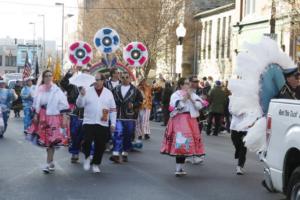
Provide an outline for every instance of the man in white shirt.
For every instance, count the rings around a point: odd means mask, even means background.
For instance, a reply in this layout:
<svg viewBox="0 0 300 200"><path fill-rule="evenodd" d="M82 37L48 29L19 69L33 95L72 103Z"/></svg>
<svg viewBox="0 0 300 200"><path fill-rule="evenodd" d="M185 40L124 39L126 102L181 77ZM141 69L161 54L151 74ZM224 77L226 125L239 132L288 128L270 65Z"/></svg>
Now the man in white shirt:
<svg viewBox="0 0 300 200"><path fill-rule="evenodd" d="M241 127L241 125L240 125L244 117L244 115L242 114L238 116L232 114L232 120L230 125L231 135L231 139L233 144L235 148L235 153L234 157L238 160L238 164L236 168L236 174L239 175L243 175L245 171L244 168L245 163L246 161L246 157L247 149L243 140L246 135L247 135L248 127Z"/></svg>
<svg viewBox="0 0 300 200"><path fill-rule="evenodd" d="M95 76L96 80L95 84L87 89L82 89L76 103L78 107L84 108L83 131L84 135L83 152L85 154L84 169L86 171L90 169L90 164L92 164L92 169L95 174L100 172L99 166L101 163L102 157L105 149L105 145L110 133L109 128L109 120L110 122L110 128L112 133L115 129L116 123L116 106L113 95L110 90L104 87L105 76L98 72ZM90 157L91 145L93 141L95 145L95 148L93 158L90 163Z"/></svg>

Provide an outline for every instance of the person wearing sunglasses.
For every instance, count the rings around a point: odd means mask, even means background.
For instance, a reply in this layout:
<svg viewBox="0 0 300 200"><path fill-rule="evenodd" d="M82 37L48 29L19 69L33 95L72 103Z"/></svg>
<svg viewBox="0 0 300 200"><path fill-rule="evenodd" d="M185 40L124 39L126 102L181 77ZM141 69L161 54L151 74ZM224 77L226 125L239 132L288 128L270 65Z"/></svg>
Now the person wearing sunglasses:
<svg viewBox="0 0 300 200"><path fill-rule="evenodd" d="M296 90L299 85L300 75L298 68L292 68L294 69L285 70L283 71L286 82L282 89L280 91L278 98L285 99L297 99L298 95L296 95Z"/></svg>
<svg viewBox="0 0 300 200"><path fill-rule="evenodd" d="M116 129L114 133L113 140L113 154L109 159L115 163L120 163L121 161L120 156L122 156L122 162L128 162L128 153L132 148L132 140L134 136L137 118L139 109L143 102L143 98L141 93L136 87L132 85L130 77L128 73L123 73L121 77L122 83L113 90L114 97L116 102L117 110L117 118Z"/></svg>
<svg viewBox="0 0 300 200"><path fill-rule="evenodd" d="M190 90L190 83L188 79L184 78L180 78L178 81L178 90L172 94L169 108L171 112L170 117L164 136L162 143L160 152L171 156L175 156L176 160L176 166L175 175L180 177L186 175L186 173L184 169L184 165L186 157L195 156L203 156L205 153L203 141L201 136L200 131L198 124L197 117L199 117L199 110L205 106L207 106L207 102L203 100L197 95Z"/></svg>
<svg viewBox="0 0 300 200"><path fill-rule="evenodd" d="M99 167L102 161L103 154L105 150L105 146L107 141L109 137L110 132L109 127L113 133L116 126L116 106L114 98L112 92L108 89L104 87L105 76L99 72L95 76L96 83L86 89L82 88L76 102L77 106L84 109L84 113L83 124L82 130L84 134L83 145L82 145L85 158L83 166L84 170L88 171L92 165L92 171L95 173L100 173L101 171ZM90 156L92 143L94 143L94 154L92 160Z"/></svg>
<svg viewBox="0 0 300 200"><path fill-rule="evenodd" d="M42 79L41 84L37 87L34 98L33 106L35 113L33 118L33 122L27 131L27 138L33 140L31 141L36 141L36 144L42 147L45 147L47 152L47 161L46 165L43 169L43 173L47 174L55 170L54 159L54 154L56 146L64 146L68 144L69 129L69 125L67 115L65 114L69 112L69 106L66 95L62 91L57 85L53 83L53 74L50 70L46 70L41 75Z"/></svg>
<svg viewBox="0 0 300 200"><path fill-rule="evenodd" d="M110 79L106 81L104 86L111 91L117 86L121 84L120 77L120 73L117 68L112 68L110 71Z"/></svg>

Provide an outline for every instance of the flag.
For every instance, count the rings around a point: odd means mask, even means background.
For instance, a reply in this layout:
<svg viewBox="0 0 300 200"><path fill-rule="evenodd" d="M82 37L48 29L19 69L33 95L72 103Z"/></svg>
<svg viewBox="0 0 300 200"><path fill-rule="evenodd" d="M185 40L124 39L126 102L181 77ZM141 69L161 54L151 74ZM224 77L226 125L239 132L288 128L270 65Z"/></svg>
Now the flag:
<svg viewBox="0 0 300 200"><path fill-rule="evenodd" d="M35 77L38 78L39 74L39 69L38 58L36 58L35 72L34 73Z"/></svg>
<svg viewBox="0 0 300 200"><path fill-rule="evenodd" d="M23 75L23 79L30 77L31 73L31 64L29 62L28 58L28 54L26 51L26 57L24 66Z"/></svg>
<svg viewBox="0 0 300 200"><path fill-rule="evenodd" d="M58 57L56 60L56 63L53 74L53 81L57 83L61 80L61 67L60 60Z"/></svg>

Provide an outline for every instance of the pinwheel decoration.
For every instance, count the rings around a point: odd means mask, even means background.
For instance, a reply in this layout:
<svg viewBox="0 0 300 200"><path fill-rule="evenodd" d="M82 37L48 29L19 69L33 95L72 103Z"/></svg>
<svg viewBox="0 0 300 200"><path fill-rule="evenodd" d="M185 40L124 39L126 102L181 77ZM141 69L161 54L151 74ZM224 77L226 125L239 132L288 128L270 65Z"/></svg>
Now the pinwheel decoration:
<svg viewBox="0 0 300 200"><path fill-rule="evenodd" d="M72 63L78 66L83 66L87 65L90 61L92 57L92 50L91 46L87 43L82 41L80 41L73 43L69 48L69 58Z"/></svg>
<svg viewBox="0 0 300 200"><path fill-rule="evenodd" d="M95 34L94 39L94 43L97 49L101 52L105 54L113 53L119 48L120 42L120 38L118 34L114 29L108 28L102 28Z"/></svg>
<svg viewBox="0 0 300 200"><path fill-rule="evenodd" d="M147 62L148 58L148 51L146 47L143 43L139 42L131 42L124 48L123 53L123 58L128 64L129 65L133 67L140 67L144 65Z"/></svg>

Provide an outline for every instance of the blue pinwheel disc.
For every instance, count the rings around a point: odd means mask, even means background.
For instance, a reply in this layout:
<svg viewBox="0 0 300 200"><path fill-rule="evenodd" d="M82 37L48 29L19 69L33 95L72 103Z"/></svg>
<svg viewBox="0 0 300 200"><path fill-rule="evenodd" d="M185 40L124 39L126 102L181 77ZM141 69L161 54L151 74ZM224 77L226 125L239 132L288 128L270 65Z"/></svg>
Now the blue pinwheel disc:
<svg viewBox="0 0 300 200"><path fill-rule="evenodd" d="M96 48L101 52L106 54L113 53L119 48L120 42L120 38L118 34L114 29L108 28L106 28L108 27L100 29L95 35L94 38L94 43Z"/></svg>

